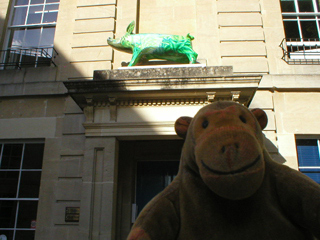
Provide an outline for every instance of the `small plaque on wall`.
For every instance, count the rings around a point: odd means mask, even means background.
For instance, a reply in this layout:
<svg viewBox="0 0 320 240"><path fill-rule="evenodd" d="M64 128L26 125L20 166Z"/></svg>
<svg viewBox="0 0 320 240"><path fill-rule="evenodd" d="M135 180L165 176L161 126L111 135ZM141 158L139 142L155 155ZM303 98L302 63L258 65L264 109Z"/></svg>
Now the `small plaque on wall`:
<svg viewBox="0 0 320 240"><path fill-rule="evenodd" d="M66 207L65 214L65 222L79 222L80 212L80 207Z"/></svg>

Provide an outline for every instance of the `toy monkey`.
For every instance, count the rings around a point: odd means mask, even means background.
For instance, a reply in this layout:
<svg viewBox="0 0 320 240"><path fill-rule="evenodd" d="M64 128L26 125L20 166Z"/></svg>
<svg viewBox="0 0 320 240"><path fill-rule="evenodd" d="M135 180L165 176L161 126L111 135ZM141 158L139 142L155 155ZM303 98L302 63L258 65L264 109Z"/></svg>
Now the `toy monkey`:
<svg viewBox="0 0 320 240"><path fill-rule="evenodd" d="M237 239L252 240L296 240L320 238L320 186L309 178L297 171L273 161L264 147L262 130L267 126L267 117L264 111L260 109L249 110L242 105L232 102L217 102L201 108L193 119L188 117L181 117L176 121L175 128L178 135L185 138L178 175L171 184L148 203L137 219L127 239L132 240L231 240Z"/></svg>

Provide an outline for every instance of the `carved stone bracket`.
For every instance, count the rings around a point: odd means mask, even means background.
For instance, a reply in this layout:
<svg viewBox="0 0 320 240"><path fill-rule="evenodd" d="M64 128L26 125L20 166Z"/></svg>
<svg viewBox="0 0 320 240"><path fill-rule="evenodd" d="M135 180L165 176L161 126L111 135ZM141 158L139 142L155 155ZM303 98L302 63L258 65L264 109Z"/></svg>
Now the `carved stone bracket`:
<svg viewBox="0 0 320 240"><path fill-rule="evenodd" d="M110 121L112 121L116 122L117 118L117 105L116 98L112 97L109 97L109 101L110 117Z"/></svg>
<svg viewBox="0 0 320 240"><path fill-rule="evenodd" d="M216 94L216 92L207 92L207 98L208 102L212 103L214 101Z"/></svg>
<svg viewBox="0 0 320 240"><path fill-rule="evenodd" d="M232 97L232 101L238 102L240 98L240 95L241 91L231 91Z"/></svg>
<svg viewBox="0 0 320 240"><path fill-rule="evenodd" d="M86 117L86 122L90 123L94 122L94 113L93 98L91 97L86 97L86 102L87 104L85 108L84 109L84 113Z"/></svg>

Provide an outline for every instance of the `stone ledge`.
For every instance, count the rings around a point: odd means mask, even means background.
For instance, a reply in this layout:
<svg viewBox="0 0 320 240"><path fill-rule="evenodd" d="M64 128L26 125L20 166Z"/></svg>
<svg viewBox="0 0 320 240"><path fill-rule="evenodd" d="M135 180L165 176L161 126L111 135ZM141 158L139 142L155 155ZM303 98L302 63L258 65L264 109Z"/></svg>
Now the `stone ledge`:
<svg viewBox="0 0 320 240"><path fill-rule="evenodd" d="M160 67L156 66L145 67L126 67L116 70L98 70L94 71L94 75L93 79L97 81L109 80L134 79L157 79L186 78L193 78L191 77L201 78L219 76L229 76L233 74L233 66L206 66L201 64L189 65L185 65L164 65Z"/></svg>
<svg viewBox="0 0 320 240"><path fill-rule="evenodd" d="M57 68L55 67L39 67L35 68L30 68L14 69L8 70L10 69L0 70L0 78L1 80L0 85L7 84L27 83L42 82L52 82L56 81L57 72Z"/></svg>
<svg viewBox="0 0 320 240"><path fill-rule="evenodd" d="M64 82L34 82L30 83L26 83L6 84L0 84L0 97L32 96L38 95L62 95L67 94L67 90L63 83Z"/></svg>

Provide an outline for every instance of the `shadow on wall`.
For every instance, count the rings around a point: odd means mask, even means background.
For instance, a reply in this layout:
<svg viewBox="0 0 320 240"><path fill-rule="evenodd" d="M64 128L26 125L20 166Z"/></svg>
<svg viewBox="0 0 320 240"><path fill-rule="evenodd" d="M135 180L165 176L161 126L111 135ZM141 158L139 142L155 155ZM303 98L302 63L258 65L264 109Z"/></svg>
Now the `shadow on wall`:
<svg viewBox="0 0 320 240"><path fill-rule="evenodd" d="M273 160L281 164L283 164L287 162L287 161L279 152L277 146L275 146L273 142L264 135L264 143Z"/></svg>

